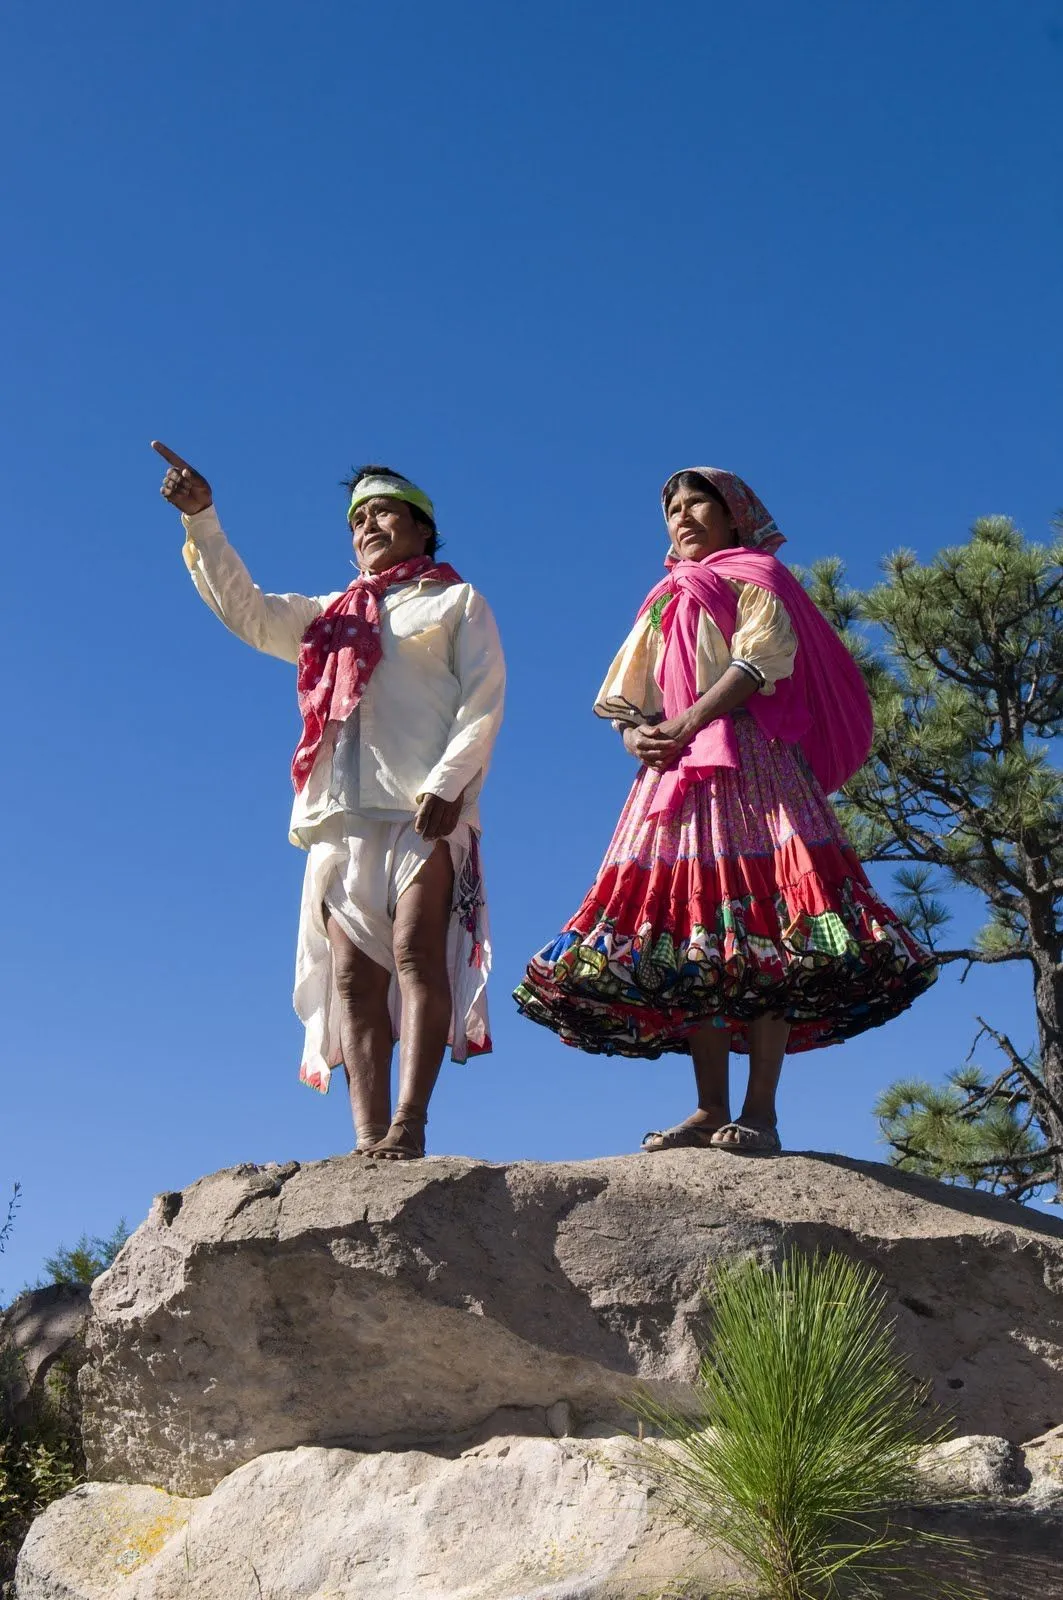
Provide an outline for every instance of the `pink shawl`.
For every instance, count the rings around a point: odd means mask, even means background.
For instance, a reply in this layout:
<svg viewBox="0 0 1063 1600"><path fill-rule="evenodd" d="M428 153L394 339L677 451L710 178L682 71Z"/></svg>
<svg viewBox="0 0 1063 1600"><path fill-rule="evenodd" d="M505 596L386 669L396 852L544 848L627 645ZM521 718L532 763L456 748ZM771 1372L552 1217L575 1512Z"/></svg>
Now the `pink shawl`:
<svg viewBox="0 0 1063 1600"><path fill-rule="evenodd" d="M298 702L303 721L303 732L292 761L292 778L297 794L306 785L329 721L344 722L359 703L381 656L379 600L390 586L419 579L450 585L464 581L453 568L421 555L376 574L362 574L310 624L303 637L298 658L297 675Z"/></svg>
<svg viewBox="0 0 1063 1600"><path fill-rule="evenodd" d="M668 559L669 575L650 592L638 614L642 615L662 596L675 595L662 614L663 647L660 676L665 712L670 719L690 707L697 700L696 651L699 615L706 610L730 647L736 621L738 598L727 580L757 585L775 595L785 607L798 642L793 677L776 683L774 695L754 694L745 705L766 737L799 744L813 773L828 794L842 786L866 761L874 734L871 703L863 677L851 654L792 573L774 556L758 549L730 548L696 561ZM667 811L679 803L686 788L718 767L737 767L738 753L731 715L724 715L702 728L676 766L663 775L652 810Z"/></svg>

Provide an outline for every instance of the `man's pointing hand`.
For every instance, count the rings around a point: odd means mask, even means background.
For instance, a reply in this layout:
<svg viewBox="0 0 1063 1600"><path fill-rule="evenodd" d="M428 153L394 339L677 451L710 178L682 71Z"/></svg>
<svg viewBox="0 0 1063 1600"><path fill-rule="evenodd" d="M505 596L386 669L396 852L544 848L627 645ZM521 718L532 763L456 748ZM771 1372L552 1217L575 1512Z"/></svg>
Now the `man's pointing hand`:
<svg viewBox="0 0 1063 1600"><path fill-rule="evenodd" d="M159 441L152 441L152 448L170 464L159 492L183 514L192 515L205 510L213 503L212 489L206 479L168 447Z"/></svg>

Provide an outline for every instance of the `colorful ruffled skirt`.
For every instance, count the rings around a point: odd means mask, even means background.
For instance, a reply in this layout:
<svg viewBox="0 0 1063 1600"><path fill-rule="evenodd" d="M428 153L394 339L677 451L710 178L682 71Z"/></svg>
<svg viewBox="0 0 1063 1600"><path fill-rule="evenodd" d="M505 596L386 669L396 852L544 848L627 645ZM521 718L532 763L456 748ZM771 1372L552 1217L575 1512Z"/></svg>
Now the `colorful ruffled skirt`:
<svg viewBox="0 0 1063 1600"><path fill-rule="evenodd" d="M687 1050L689 1033L708 1022L728 1029L733 1050L748 1050L748 1023L766 1014L790 1019L789 1052L839 1043L904 1011L937 977L934 960L876 894L798 747L766 739L748 713L734 716L740 764L692 786L672 816L650 813L660 774L645 767L635 781L599 873L580 909L559 935L533 958L514 996L522 1012L582 1050L647 1058Z"/></svg>

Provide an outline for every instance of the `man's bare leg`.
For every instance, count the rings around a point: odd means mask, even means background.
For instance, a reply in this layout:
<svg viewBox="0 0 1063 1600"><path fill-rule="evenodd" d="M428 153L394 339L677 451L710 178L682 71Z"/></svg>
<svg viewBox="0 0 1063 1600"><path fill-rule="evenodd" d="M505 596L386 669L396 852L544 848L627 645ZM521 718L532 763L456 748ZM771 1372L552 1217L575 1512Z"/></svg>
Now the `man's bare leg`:
<svg viewBox="0 0 1063 1600"><path fill-rule="evenodd" d="M388 1135L370 1152L375 1158L395 1160L412 1159L423 1155L428 1104L440 1070L451 1024L452 998L446 960L447 937L453 902L454 871L449 844L441 839L397 904L394 925L394 954L402 1004L398 1098Z"/></svg>
<svg viewBox="0 0 1063 1600"><path fill-rule="evenodd" d="M393 1040L388 1001L390 974L358 949L326 909L326 925L332 951L333 969L341 1006L341 1042L357 1142L356 1153L366 1154L370 1147L385 1136L391 1123L390 1075Z"/></svg>

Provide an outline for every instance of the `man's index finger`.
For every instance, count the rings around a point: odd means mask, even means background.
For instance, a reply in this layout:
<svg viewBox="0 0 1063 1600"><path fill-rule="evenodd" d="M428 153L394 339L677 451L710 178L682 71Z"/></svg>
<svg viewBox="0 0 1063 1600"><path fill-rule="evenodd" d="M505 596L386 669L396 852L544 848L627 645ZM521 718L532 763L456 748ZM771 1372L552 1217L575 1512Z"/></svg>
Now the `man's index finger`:
<svg viewBox="0 0 1063 1600"><path fill-rule="evenodd" d="M152 449L161 456L172 466L180 470L194 471L189 464L160 441L152 440L151 445Z"/></svg>

